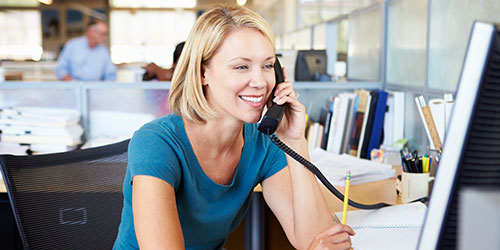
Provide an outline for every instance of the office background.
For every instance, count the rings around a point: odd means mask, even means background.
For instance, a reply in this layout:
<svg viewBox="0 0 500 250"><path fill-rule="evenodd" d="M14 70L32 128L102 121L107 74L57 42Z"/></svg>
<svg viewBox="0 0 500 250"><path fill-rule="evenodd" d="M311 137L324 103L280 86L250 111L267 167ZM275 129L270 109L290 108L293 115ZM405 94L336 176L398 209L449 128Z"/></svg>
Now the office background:
<svg viewBox="0 0 500 250"><path fill-rule="evenodd" d="M413 100L414 96L422 94L428 98L441 97L443 93L455 93L473 20L500 22L500 2L493 0L468 1L464 0L397 0L389 1L361 0L357 1L321 0L268 1L250 0L245 4L263 15L274 28L278 51L313 49L328 51L328 73L333 74L333 62L346 61L348 82L297 82L295 86L301 94L301 99L313 118L318 118L319 111L329 97L341 92L360 88L402 91L406 92L405 135L410 141L410 146L422 150L428 149L428 142ZM83 112L84 124L87 134L92 135L91 127L99 131L99 125L89 121L92 110L106 109L140 113L146 111L156 117L169 112L168 108L163 105L169 84L163 83L153 85L141 83L109 86L102 84L72 84L64 87L53 83L56 79L51 72L61 46L69 39L83 34L85 24L92 15L103 15L109 17L110 29L109 46L113 62L122 69L118 81L129 81L130 72L138 68L139 63L154 62L165 67L170 67L174 45L185 39L197 16L205 9L217 2L235 2L231 1L180 1L152 0L148 1L102 0L81 1L55 0L49 6L34 0L15 1L1 0L0 5L0 57L4 71L22 71L25 81L9 82L0 85L2 106L41 103L45 106L75 108ZM131 99L136 99L134 105L124 103ZM40 82L34 86L26 81ZM109 101L101 100L107 96Z"/></svg>

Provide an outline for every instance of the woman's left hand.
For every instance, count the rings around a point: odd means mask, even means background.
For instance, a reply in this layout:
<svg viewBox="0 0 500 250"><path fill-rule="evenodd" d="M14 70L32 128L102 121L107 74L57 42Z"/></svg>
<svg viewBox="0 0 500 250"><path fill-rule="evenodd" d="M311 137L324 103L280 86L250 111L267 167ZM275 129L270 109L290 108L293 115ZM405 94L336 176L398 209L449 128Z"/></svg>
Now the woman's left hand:
<svg viewBox="0 0 500 250"><path fill-rule="evenodd" d="M286 80L285 82L278 84L276 89L275 94L273 101L278 104L286 104L286 111L284 116L278 128L277 132L279 137L283 140L299 140L305 138L305 128L306 124L305 117L305 106L297 100L297 95L293 89L292 83Z"/></svg>

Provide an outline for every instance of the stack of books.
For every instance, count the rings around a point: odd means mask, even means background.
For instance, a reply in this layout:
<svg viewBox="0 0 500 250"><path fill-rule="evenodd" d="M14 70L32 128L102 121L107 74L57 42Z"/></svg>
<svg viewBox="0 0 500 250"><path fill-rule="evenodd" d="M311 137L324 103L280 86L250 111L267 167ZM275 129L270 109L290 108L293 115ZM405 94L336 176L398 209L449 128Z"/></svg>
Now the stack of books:
<svg viewBox="0 0 500 250"><path fill-rule="evenodd" d="M307 135L310 151L318 147L335 154L350 154L359 158L369 158L371 150L379 148L383 142L390 144L403 137L404 115L404 93L400 92L388 92L381 90L355 90L354 93L342 93L331 98L328 105L328 109L323 110L323 114L318 121L313 121L309 124Z"/></svg>
<svg viewBox="0 0 500 250"><path fill-rule="evenodd" d="M55 108L21 107L10 107L0 109L0 153L5 154L34 154L61 152L76 149L82 142L82 136L84 131L80 123L80 119L81 115L77 111L69 109Z"/></svg>

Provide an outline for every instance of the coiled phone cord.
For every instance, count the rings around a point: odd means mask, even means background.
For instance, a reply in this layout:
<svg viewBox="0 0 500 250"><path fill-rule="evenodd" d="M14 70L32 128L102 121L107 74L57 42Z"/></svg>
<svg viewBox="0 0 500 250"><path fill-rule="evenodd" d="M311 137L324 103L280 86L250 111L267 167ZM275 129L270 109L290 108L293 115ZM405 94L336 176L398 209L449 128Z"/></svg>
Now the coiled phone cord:
<svg viewBox="0 0 500 250"><path fill-rule="evenodd" d="M339 199L343 201L345 196L335 188L326 178L315 165L310 162L306 159L301 156L290 148L279 139L276 134L269 135L272 142L276 145L283 151L297 161L303 165L319 178L319 179L328 189L330 191ZM349 199L348 202L349 205L360 209L376 209L384 207L391 206L390 204L384 203L369 204L369 205L357 203Z"/></svg>

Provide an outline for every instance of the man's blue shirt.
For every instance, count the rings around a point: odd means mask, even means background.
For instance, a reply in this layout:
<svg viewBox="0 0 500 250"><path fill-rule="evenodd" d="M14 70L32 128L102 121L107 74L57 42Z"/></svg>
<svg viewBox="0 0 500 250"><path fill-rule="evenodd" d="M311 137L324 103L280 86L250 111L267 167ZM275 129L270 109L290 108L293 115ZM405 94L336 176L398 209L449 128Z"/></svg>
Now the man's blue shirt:
<svg viewBox="0 0 500 250"><path fill-rule="evenodd" d="M176 115L168 115L145 125L134 134L129 146L129 159L123 187L124 199L122 219L114 249L139 249L134 228L132 208L132 177L138 175L145 175L157 177L171 184L175 191L177 208L186 248L191 249L221 249L225 242L226 237L239 225L247 210L255 186L265 179L273 175L285 167L287 163L284 153L270 141L268 137L257 130L257 124L244 124L244 144L238 166L231 184L227 185L221 185L214 182L205 174L196 157L186 134L182 118Z"/></svg>
<svg viewBox="0 0 500 250"><path fill-rule="evenodd" d="M117 75L116 68L111 61L110 55L107 48L102 45L98 45L93 48L90 48L86 36L76 38L72 39L66 43L59 57L55 71L57 77L62 80L68 74L76 80L83 81L111 81L116 80Z"/></svg>

